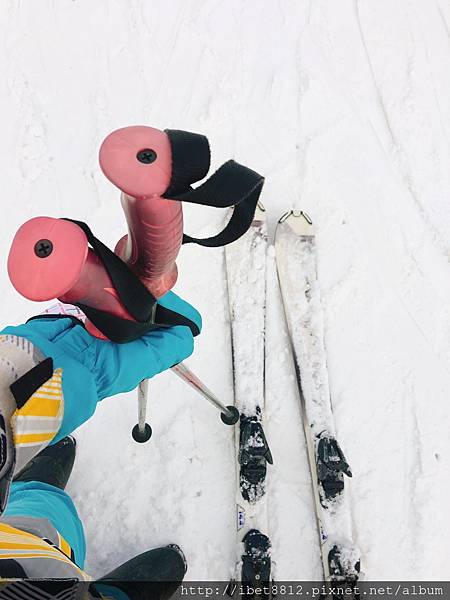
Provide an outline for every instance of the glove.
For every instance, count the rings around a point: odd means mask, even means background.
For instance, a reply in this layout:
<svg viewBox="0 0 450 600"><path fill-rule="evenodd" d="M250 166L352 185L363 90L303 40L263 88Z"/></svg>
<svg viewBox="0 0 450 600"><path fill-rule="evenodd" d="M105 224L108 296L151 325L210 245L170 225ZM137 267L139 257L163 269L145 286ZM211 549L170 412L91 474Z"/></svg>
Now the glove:
<svg viewBox="0 0 450 600"><path fill-rule="evenodd" d="M144 379L148 379L184 360L192 354L194 346L194 340L190 328L185 326L175 326L173 327L156 329L137 340L123 344L117 344L96 340L97 355L94 373L97 383L99 399L132 390ZM200 314L188 303L172 292L167 292L158 302L163 306L182 314L194 322L201 329L202 323Z"/></svg>

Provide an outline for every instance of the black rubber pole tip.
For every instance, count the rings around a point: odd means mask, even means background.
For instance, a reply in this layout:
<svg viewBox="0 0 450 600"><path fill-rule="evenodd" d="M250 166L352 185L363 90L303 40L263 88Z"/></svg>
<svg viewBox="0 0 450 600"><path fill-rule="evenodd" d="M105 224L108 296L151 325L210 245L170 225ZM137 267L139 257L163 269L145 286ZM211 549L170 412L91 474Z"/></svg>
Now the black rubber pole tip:
<svg viewBox="0 0 450 600"><path fill-rule="evenodd" d="M229 414L221 413L221 420L227 425L235 425L238 421L240 417L240 416L239 412L235 406L229 406L225 407L229 410Z"/></svg>
<svg viewBox="0 0 450 600"><path fill-rule="evenodd" d="M148 441L151 437L152 435L152 430L151 426L147 423L145 423L145 427L143 432L139 429L139 425L137 424L133 427L132 434L133 439L137 442L140 443L144 443Z"/></svg>

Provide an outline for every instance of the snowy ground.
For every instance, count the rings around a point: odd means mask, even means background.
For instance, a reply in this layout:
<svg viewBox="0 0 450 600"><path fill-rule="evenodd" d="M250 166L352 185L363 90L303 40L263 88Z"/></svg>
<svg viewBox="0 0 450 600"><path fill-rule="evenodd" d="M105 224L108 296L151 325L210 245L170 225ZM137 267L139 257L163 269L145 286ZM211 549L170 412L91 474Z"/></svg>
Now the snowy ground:
<svg viewBox="0 0 450 600"><path fill-rule="evenodd" d="M3 0L0 9L1 130L0 163L3 167L2 260L4 264L13 233L24 220L37 215L69 216L88 221L98 236L112 245L125 231L117 191L104 178L97 164L97 148L107 133L120 126L142 124L203 132L210 138L216 167L231 156L267 175L263 198L273 226L280 213L294 206L309 211L318 229L320 280L324 303L331 388L339 438L355 474L349 489L364 571L370 579L448 579L449 518L450 262L450 2L442 0L278 0L221 0L57 0ZM168 372L152 382L150 408L154 437L148 445L136 446L129 434L137 413L134 393L105 401L92 420L78 431L79 455L69 489L84 520L88 541L88 570L96 576L142 550L172 541L180 543L189 558L189 579L227 579L234 561L234 469L232 432L220 424L215 411ZM273 544L279 579L309 579L321 576L308 471L291 364L272 263L269 286L267 390L268 434L276 464L270 471L269 497ZM201 310L205 326L189 364L227 401L232 401L230 345L223 274L223 251L186 247L179 258L180 280L176 289ZM38 310L13 291L4 268L0 274L4 323L16 323ZM186 209L187 231L203 235L213 230L219 216L205 209Z"/></svg>

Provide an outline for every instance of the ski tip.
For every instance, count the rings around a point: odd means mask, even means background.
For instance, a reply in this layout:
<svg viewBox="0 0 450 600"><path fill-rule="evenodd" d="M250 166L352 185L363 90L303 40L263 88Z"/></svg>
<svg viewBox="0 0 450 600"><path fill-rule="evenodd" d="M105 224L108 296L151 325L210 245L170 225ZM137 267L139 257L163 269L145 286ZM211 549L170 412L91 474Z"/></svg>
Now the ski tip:
<svg viewBox="0 0 450 600"><path fill-rule="evenodd" d="M265 221L266 219L266 210L264 206L261 202L258 202L255 212L253 220L253 225L257 225Z"/></svg>
<svg viewBox="0 0 450 600"><path fill-rule="evenodd" d="M298 236L314 236L314 226L312 221L308 214L300 210L291 210L286 213L278 220L277 231L284 227L288 227Z"/></svg>

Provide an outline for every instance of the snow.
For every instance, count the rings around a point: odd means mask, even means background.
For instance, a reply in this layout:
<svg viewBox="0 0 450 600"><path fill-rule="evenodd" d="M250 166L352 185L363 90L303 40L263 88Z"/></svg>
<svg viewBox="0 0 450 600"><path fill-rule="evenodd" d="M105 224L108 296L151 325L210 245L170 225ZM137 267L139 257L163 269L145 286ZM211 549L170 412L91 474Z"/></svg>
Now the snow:
<svg viewBox="0 0 450 600"><path fill-rule="evenodd" d="M364 573L368 579L446 579L450 520L448 509L450 349L450 172L450 4L442 0L357 0L209 1L69 0L30 2L5 0L0 9L2 40L0 56L3 188L2 255L5 262L12 236L21 223L34 215L67 216L88 221L96 235L112 247L125 231L117 190L101 175L96 156L101 142L111 130L131 123L198 131L210 137L214 168L232 157L267 176L262 198L267 210L271 235L278 216L291 207L305 209L315 222L330 385L338 438L355 475L347 485ZM137 417L135 393L105 400L91 421L77 431L78 457L69 488L83 520L88 540L88 571L98 576L140 551L176 541L187 553L190 579L227 579L235 561L234 454L232 431L221 424L217 411L169 372L151 381L149 409L154 435L148 445L136 445L129 435ZM311 490L293 370L271 254L269 264L267 335L267 435L275 461L268 482L268 506L278 579L312 579L321 576ZM222 250L185 247L178 260L180 279L175 289L201 310L205 328L188 364L225 403L232 403L231 351ZM42 309L15 294L4 268L0 275L4 323L16 323ZM185 206L186 231L201 236L217 231L223 212Z"/></svg>

